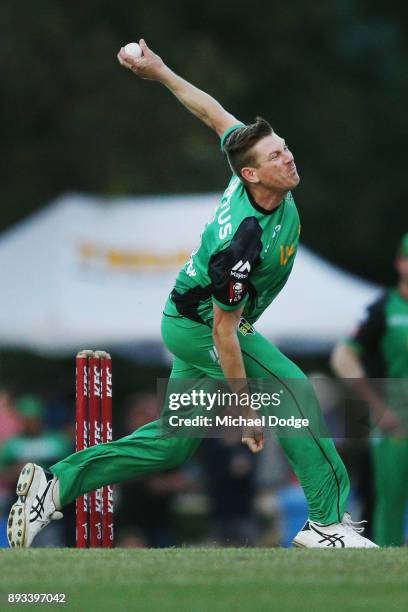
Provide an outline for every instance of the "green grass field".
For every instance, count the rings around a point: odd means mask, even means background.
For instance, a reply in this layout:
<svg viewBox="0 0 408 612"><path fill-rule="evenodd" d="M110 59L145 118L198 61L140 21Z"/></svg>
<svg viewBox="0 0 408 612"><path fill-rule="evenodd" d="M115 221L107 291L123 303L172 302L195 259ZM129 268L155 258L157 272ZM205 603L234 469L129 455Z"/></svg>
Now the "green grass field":
<svg viewBox="0 0 408 612"><path fill-rule="evenodd" d="M388 611L408 611L408 549L358 550L328 550L320 551L288 549L202 549L181 548L160 550L123 549L107 550L37 549L0 551L0 610L32 608L34 604L7 604L7 593L66 593L67 604L42 604L41 607L91 611L141 610L180 611L227 611L272 610L313 612L347 610Z"/></svg>

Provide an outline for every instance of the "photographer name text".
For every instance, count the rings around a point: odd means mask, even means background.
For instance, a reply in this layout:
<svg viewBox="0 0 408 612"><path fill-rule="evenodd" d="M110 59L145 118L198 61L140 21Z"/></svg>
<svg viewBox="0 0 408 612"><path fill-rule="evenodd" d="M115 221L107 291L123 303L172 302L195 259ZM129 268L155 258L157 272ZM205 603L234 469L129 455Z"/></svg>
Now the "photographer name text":
<svg viewBox="0 0 408 612"><path fill-rule="evenodd" d="M222 427L278 427L287 427L297 429L309 426L309 419L303 418L296 418L292 416L288 418L284 418L273 415L268 416L264 415L254 418L248 418L241 415L234 417L229 415L223 416L217 416L213 417L200 415L191 418L177 415L171 415L168 419L170 427L183 427L192 428L211 427L215 426Z"/></svg>

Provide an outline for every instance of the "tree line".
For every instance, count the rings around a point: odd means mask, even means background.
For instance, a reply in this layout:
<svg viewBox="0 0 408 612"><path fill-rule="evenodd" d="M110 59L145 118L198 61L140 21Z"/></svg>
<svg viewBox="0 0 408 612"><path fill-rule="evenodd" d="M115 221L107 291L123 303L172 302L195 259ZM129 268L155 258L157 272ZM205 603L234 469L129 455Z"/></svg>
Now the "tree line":
<svg viewBox="0 0 408 612"><path fill-rule="evenodd" d="M244 122L262 114L284 138L294 152L302 180L295 196L301 212L304 243L354 273L382 283L393 283L392 263L398 238L407 230L405 160L408 97L407 44L408 4L402 1L366 0L325 0L257 3L253 6L244 1L208 0L197 5L186 0L143 2L91 0L81 4L54 0L39 0L32 12L9 0L0 4L0 17L4 30L0 40L2 140L2 197L0 227L2 231L48 203L53 198L66 191L81 191L107 195L222 191L229 174L215 135L189 115L160 84L139 81L115 61L119 46L143 36L172 68L211 94Z"/></svg>

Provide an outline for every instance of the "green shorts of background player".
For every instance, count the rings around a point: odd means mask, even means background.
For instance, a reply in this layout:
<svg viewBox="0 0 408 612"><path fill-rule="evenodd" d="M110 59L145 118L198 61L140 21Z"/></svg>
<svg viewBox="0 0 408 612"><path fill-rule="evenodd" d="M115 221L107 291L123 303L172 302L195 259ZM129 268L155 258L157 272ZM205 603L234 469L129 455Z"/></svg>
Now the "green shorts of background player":
<svg viewBox="0 0 408 612"><path fill-rule="evenodd" d="M374 511L374 533L376 540L380 546L403 546L405 542L405 521L408 498L408 442L407 438L387 437L372 440L372 448L376 501Z"/></svg>

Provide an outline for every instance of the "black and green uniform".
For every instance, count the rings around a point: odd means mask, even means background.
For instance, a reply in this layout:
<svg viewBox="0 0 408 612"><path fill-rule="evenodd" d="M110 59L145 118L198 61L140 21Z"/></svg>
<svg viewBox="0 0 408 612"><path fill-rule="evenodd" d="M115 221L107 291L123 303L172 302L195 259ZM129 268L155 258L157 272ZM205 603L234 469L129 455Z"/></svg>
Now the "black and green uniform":
<svg viewBox="0 0 408 612"><path fill-rule="evenodd" d="M290 274L296 253L300 231L299 215L292 195L288 193L279 206L271 211L267 211L256 204L243 184L237 177L233 176L215 212L214 218L206 225L201 237L201 242L177 277L175 287L164 310L167 314L182 315L191 320L212 325L213 302L225 310L234 310L244 305L243 317L253 325L263 312L268 307L284 286Z"/></svg>
<svg viewBox="0 0 408 612"><path fill-rule="evenodd" d="M404 299L397 289L391 289L384 294L368 308L366 317L352 337L346 341L361 358L369 377L384 379L385 402L396 411L407 429L408 421L408 300ZM392 437L373 437L372 442L376 495L374 518L374 539L380 546L401 546L404 542L404 522L406 505L408 500L408 439Z"/></svg>
<svg viewBox="0 0 408 612"><path fill-rule="evenodd" d="M242 182L233 176L213 217L205 227L199 245L178 275L174 288L165 306L162 322L163 341L173 354L172 380L196 380L198 388L204 379L223 379L223 374L214 345L212 334L213 302L225 310L234 310L244 306L243 317L239 326L238 337L248 379L268 379L284 389L294 415L313 420L320 411L313 388L303 372L252 326L285 285L292 268L297 249L300 230L299 217L293 197L289 192L279 206L270 212L254 203ZM201 441L193 437L168 435L156 420L123 439L79 452L53 466L52 470L60 478L62 503L66 503L83 493L109 483L120 482L152 471L171 468L189 459ZM349 489L347 472L330 438L322 437L309 427L302 436L281 436L279 441L303 488L309 504L309 515L312 520L324 524L339 522L344 512ZM223 135L222 144L230 133L239 126L234 126Z"/></svg>

